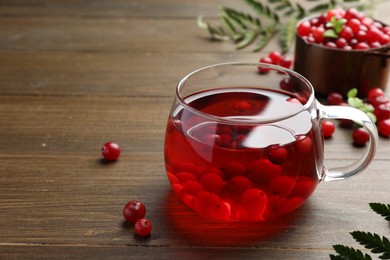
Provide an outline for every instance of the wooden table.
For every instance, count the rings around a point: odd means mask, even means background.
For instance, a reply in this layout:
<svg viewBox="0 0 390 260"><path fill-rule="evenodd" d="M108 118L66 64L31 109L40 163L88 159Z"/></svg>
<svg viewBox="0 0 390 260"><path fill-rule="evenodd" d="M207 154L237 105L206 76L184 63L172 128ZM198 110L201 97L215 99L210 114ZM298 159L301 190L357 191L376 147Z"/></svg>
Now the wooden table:
<svg viewBox="0 0 390 260"><path fill-rule="evenodd" d="M370 231L389 236L389 224L369 209L368 202L390 203L389 140L381 137L376 158L363 174L346 181L320 184L315 193L304 206L286 217L267 223L227 223L208 220L192 212L172 193L164 171L163 150L165 125L177 81L190 71L208 64L229 61L255 61L277 48L274 42L260 53L252 53L250 48L236 51L231 43L209 42L207 33L196 26L196 17L200 14L216 19L219 4L241 7L241 1L177 0L56 1L2 0L0 4L0 236L0 259L113 259L117 258L134 259L327 259L333 252L332 245L339 243L361 248L348 233L354 230ZM326 141L326 166L344 165L357 159L364 150L352 146L351 131L338 128L333 138ZM150 237L142 238L135 236L132 227L123 221L122 208L128 200L140 200L146 204L148 217L153 223L153 231ZM113 140L122 146L122 156L114 163L103 163L100 154L101 144ZM377 9L377 17L390 24L390 4L384 0Z"/></svg>

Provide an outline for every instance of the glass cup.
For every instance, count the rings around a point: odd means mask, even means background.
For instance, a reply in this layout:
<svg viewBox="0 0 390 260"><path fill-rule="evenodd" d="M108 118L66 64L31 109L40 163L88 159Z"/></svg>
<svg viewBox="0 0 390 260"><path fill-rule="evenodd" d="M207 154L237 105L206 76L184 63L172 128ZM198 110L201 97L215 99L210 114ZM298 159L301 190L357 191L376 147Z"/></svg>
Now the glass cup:
<svg viewBox="0 0 390 260"><path fill-rule="evenodd" d="M277 66L259 63L224 63L205 67L188 74L179 82L167 124L165 142L165 159L166 173L173 190L185 204L200 214L216 219L231 220L261 221L290 212L302 205L314 191L320 182L346 179L363 171L373 158L378 140L376 127L366 114L355 108L344 106L324 106L316 100L314 90L310 82L302 76L294 71ZM324 165L324 144L321 126L321 119L349 119L366 128L370 134L370 141L363 156L353 163L344 167L328 169Z"/></svg>

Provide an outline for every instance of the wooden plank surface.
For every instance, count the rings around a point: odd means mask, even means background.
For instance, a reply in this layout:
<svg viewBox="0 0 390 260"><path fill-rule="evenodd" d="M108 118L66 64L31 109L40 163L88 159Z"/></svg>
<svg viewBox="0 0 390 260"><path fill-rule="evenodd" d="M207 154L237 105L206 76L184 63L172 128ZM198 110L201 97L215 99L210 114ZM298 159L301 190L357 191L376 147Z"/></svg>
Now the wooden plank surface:
<svg viewBox="0 0 390 260"><path fill-rule="evenodd" d="M389 225L369 209L368 203L374 201L390 203L389 140L381 137L376 158L364 173L347 181L320 184L314 195L303 207L283 218L264 223L218 222L201 217L189 210L171 191L165 175L163 152L165 126L177 81L187 73L201 66L224 61L257 61L259 57L276 48L275 41L261 53L252 53L250 49L236 51L230 43L216 43L208 40L205 33L196 27L196 15L203 14L215 20L220 4L239 7L243 5L238 1L181 1L175 0L119 1L62 1L0 0L0 244L0 259L269 259L329 259L333 244L343 243L360 248L348 233L354 230L366 230L389 236ZM365 150L351 146L351 130L338 128L333 138L325 141L326 165L330 167L346 165L357 159ZM141 239L135 236L131 226L123 222L122 207L130 199L142 200L147 206L147 215L154 223L151 237ZM122 155L118 162L107 164L100 159L100 146L111 139L122 145ZM389 23L390 3L385 1L378 7L377 16Z"/></svg>

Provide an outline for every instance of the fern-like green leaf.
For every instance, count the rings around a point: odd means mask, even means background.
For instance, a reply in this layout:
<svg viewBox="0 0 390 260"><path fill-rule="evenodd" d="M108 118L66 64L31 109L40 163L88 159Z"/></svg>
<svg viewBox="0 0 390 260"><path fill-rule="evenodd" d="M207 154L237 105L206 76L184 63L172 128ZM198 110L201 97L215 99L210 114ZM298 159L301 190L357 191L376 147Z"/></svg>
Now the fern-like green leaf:
<svg viewBox="0 0 390 260"><path fill-rule="evenodd" d="M271 8L269 6L265 5L264 6L261 2L254 0L243 0L247 3L246 4L253 8L254 11L260 16L265 16L275 21L279 22L279 17L276 12L273 12Z"/></svg>
<svg viewBox="0 0 390 260"><path fill-rule="evenodd" d="M271 40L274 35L276 26L276 24L271 24L265 29L263 33L259 35L259 37L255 47L253 51L255 52L259 51L265 47L267 43Z"/></svg>
<svg viewBox="0 0 390 260"><path fill-rule="evenodd" d="M310 13L314 13L327 11L329 8L329 4L326 4L322 3L320 4L319 4L315 6L310 9L309 10Z"/></svg>
<svg viewBox="0 0 390 260"><path fill-rule="evenodd" d="M390 221L390 204L374 203L369 203L369 205L373 211L374 211L378 214L384 217L385 217L386 220Z"/></svg>
<svg viewBox="0 0 390 260"><path fill-rule="evenodd" d="M372 253L379 254L379 253L384 254L379 257L382 259L390 259L388 258L382 258L387 256L385 255L390 255L390 244L389 240L385 237L381 237L377 234L368 232L358 231L353 231L355 232L351 232L351 234L356 241L365 246L365 248L370 249Z"/></svg>
<svg viewBox="0 0 390 260"><path fill-rule="evenodd" d="M281 25L279 35L280 33L279 42L282 53L283 54L287 53L289 49L294 41L295 37L296 26L297 20L296 18L291 18L288 23Z"/></svg>
<svg viewBox="0 0 390 260"><path fill-rule="evenodd" d="M337 244L339 245L333 245L334 250L339 254L339 258L331 258L334 259L342 259L361 260L372 260L371 256L369 256L368 254L364 254L362 251L346 246ZM338 256L333 256L336 257Z"/></svg>
<svg viewBox="0 0 390 260"><path fill-rule="evenodd" d="M296 5L298 9L298 15L296 17L297 19L301 19L305 17L306 15L306 10L298 3L296 3Z"/></svg>
<svg viewBox="0 0 390 260"><path fill-rule="evenodd" d="M248 31L250 32L245 33L243 38L237 43L236 47L237 49L241 49L249 45L256 39L258 34L257 34L254 32Z"/></svg>
<svg viewBox="0 0 390 260"><path fill-rule="evenodd" d="M203 20L203 16L198 16L197 23L200 28L205 29L209 32L210 35L213 40L224 41L229 39L229 38L226 33L223 29L222 27L214 27L212 26L208 23Z"/></svg>

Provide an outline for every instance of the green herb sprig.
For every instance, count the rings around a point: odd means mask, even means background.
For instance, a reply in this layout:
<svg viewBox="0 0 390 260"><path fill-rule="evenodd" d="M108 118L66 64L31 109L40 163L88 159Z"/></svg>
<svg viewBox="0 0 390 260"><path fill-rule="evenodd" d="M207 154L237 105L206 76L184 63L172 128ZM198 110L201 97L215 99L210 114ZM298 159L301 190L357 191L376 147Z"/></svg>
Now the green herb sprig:
<svg viewBox="0 0 390 260"><path fill-rule="evenodd" d="M376 254L380 254L378 259L390 259L390 242L387 237L383 236L382 237L375 233L366 232L362 231L354 231L350 233L355 240L360 244L364 246L366 249L370 249L371 253ZM361 250L350 247L344 245L336 244L338 245L333 245L333 249L336 251L337 255L330 254L330 259L335 260L344 260L348 259L359 260L371 260L372 258L369 254L364 254ZM386 220L390 221L390 204L374 203L369 203L369 205L373 211L384 217Z"/></svg>
<svg viewBox="0 0 390 260"><path fill-rule="evenodd" d="M286 54L294 41L297 21L309 15L324 12L337 6L346 7L353 7L359 10L373 9L373 0L306 0L308 8L306 8L297 1L283 0L243 0L244 3L250 7L253 11L252 13L247 13L225 6L221 6L219 17L220 25L215 26L205 20L202 15L198 16L197 22L199 27L208 31L211 39L218 41L233 41L237 49L241 49L253 44L254 46L253 51L259 51L264 48L267 44L275 35L279 36L279 42L282 54ZM340 21L331 21L334 33L338 33L337 31L341 30L339 25Z"/></svg>
<svg viewBox="0 0 390 260"><path fill-rule="evenodd" d="M352 89L347 92L348 104L352 107L356 108L366 113L372 121L374 123L375 123L377 119L373 112L374 112L374 107L370 104L363 102L365 101L357 97L358 90L355 88Z"/></svg>
<svg viewBox="0 0 390 260"><path fill-rule="evenodd" d="M324 32L324 37L331 38L338 38L338 34L342 31L344 25L347 21L347 20L342 18L340 19L335 18L337 17L332 17L330 21L326 25L329 29Z"/></svg>

